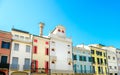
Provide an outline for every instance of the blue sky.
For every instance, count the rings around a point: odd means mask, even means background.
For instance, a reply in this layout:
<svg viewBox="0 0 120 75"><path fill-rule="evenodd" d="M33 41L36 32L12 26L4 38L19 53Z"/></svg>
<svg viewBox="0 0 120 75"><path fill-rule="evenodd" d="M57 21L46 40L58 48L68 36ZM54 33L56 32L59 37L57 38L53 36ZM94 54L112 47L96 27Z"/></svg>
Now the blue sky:
<svg viewBox="0 0 120 75"><path fill-rule="evenodd" d="M114 46L118 48L120 48L120 36L119 32L120 26L120 1L118 0L0 0L0 30L10 31L13 26L16 28L28 31L32 34L39 34L39 22L43 22L45 23L44 34L46 35L55 28L56 25L61 24L66 27L67 31L66 30L67 34L68 37L72 37L73 43L75 45L83 43L85 44L100 43L109 46Z"/></svg>

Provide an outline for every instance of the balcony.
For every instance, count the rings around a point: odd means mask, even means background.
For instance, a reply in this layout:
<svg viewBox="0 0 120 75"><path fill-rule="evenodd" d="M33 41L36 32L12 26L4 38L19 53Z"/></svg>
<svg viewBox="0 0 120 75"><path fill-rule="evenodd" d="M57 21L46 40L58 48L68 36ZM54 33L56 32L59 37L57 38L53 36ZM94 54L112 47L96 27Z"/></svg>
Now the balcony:
<svg viewBox="0 0 120 75"><path fill-rule="evenodd" d="M15 70L19 70L19 65L17 64L11 64L10 67L10 69Z"/></svg>
<svg viewBox="0 0 120 75"><path fill-rule="evenodd" d="M10 69L9 68L9 64L7 63L0 63L0 68Z"/></svg>
<svg viewBox="0 0 120 75"><path fill-rule="evenodd" d="M33 40L29 38L29 39L22 38L14 36L13 35L13 39L19 41L28 42L26 43L31 43L32 41Z"/></svg>
<svg viewBox="0 0 120 75"><path fill-rule="evenodd" d="M25 70L30 70L30 65L24 65L23 68Z"/></svg>

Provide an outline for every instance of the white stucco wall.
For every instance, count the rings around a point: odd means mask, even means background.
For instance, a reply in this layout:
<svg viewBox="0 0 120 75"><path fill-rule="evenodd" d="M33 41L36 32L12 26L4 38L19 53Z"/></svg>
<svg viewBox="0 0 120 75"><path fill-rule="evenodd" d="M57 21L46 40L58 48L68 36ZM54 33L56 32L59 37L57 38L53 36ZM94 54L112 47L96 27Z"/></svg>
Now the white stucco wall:
<svg viewBox="0 0 120 75"><path fill-rule="evenodd" d="M12 64L12 58L14 57L18 57L18 61L19 69L15 71L16 70L11 70L10 68L9 73L9 75L11 75L12 72L23 71L25 72L23 68L25 60L25 58L26 58L30 59L30 63L27 64L31 65L31 61L32 47L32 36L28 34L24 33L16 32L17 31L12 31L13 38L11 52L10 60L10 64ZM16 34L20 36L29 37L29 40L27 40L24 38L25 39L15 38L14 35ZM18 51L14 50L14 45L15 43L19 44L19 50ZM26 52L26 45L30 46L30 52ZM29 74L30 74L30 70L26 72L28 73Z"/></svg>
<svg viewBox="0 0 120 75"><path fill-rule="evenodd" d="M67 38L65 34L65 33L58 32L57 29L60 29L65 31L65 29L64 28L60 26L60 27L57 28L53 31L54 32L49 35L50 39L51 37L50 42L50 57L54 56L56 59L55 64L51 63L52 59L51 57L50 62L50 69L53 70L57 70L55 71L59 73L60 72L70 73L73 72L73 65L71 62L71 65L68 65L68 59L70 59L72 61L72 40ZM52 51L52 48L56 49L54 50L56 51ZM70 54L68 54L68 51L70 51ZM52 43L53 41L54 43L55 44ZM67 46L70 45L69 47Z"/></svg>

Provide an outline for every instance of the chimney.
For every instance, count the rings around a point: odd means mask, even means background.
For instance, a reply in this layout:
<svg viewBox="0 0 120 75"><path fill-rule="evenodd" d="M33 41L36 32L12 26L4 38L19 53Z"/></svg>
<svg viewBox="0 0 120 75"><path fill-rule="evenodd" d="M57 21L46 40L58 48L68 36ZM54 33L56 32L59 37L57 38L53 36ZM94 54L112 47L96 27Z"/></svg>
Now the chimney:
<svg viewBox="0 0 120 75"><path fill-rule="evenodd" d="M39 24L40 28L40 36L43 36L43 33L44 23L40 22Z"/></svg>

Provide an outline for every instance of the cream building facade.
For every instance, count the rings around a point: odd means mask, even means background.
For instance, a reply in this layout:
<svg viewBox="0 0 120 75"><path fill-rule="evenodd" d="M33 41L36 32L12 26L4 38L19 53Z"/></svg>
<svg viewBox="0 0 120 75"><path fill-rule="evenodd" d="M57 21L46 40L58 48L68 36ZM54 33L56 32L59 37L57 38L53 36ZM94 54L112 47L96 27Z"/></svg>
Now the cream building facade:
<svg viewBox="0 0 120 75"><path fill-rule="evenodd" d="M44 73L48 74L49 72L49 44L50 46L49 41L49 37L45 36L43 36L43 33L44 23L40 23L40 35L38 36L39 35L34 35L33 38L33 44L32 59L32 69L31 70L32 74L37 74L35 73L40 74Z"/></svg>
<svg viewBox="0 0 120 75"><path fill-rule="evenodd" d="M66 37L66 30L63 26L59 25L49 34L50 40L50 73L54 74L58 74L60 75L62 74L65 75L63 74L67 75L65 74L69 75L73 74L73 70L72 57L72 41L71 39Z"/></svg>
<svg viewBox="0 0 120 75"><path fill-rule="evenodd" d="M12 46L11 50L10 63L9 75L30 75L31 64L31 60L32 46L32 35L25 31L20 30L13 28L11 32L12 36L13 36L12 39Z"/></svg>
<svg viewBox="0 0 120 75"><path fill-rule="evenodd" d="M33 36L33 46L32 59L32 71L31 69L32 73L48 73L49 71L49 38L38 36Z"/></svg>

